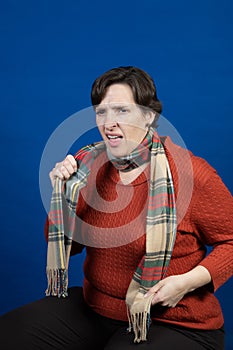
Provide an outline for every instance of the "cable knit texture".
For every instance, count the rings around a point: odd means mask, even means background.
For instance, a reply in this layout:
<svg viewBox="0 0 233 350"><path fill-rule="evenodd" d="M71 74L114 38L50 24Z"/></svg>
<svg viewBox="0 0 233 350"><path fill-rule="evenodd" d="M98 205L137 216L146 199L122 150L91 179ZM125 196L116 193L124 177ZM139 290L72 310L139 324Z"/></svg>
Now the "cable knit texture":
<svg viewBox="0 0 233 350"><path fill-rule="evenodd" d="M92 309L101 315L120 320L127 321L125 298L128 287L134 272L145 251L145 232L148 192L149 166L132 184L125 185L121 182L117 171L103 153L102 160L98 159L98 164L103 163L97 174L92 172L89 178L87 187L82 190L77 207L77 215L81 220L77 220L77 235L72 247L72 254L80 253L86 245L86 257L84 265L84 296L87 303ZM165 144L167 154L173 177L176 193L183 189L188 190L193 186L192 194L189 205L184 209L184 201L180 199L177 208L179 220L176 239L172 256L166 276L181 274L189 271L197 265L201 265L208 269L212 278L212 283L187 294L173 309L159 305L153 306L151 310L152 319L192 328L201 329L216 329L221 327L224 322L221 307L213 293L233 275L233 201L232 196L214 169L204 160L189 153L192 166L192 172L189 165L179 168L178 162L174 162L174 153L184 161L181 148L175 145L167 138ZM212 246L212 251L206 256L206 246ZM96 187L96 193L89 189ZM47 224L44 231L47 237ZM179 175L182 171L182 183ZM109 237L106 233L109 228Z"/></svg>

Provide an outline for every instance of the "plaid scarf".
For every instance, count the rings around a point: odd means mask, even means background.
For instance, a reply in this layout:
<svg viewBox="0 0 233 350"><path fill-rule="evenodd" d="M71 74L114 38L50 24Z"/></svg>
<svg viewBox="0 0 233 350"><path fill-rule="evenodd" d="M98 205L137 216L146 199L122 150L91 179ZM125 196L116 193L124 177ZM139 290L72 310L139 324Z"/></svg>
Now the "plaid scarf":
<svg viewBox="0 0 233 350"><path fill-rule="evenodd" d="M146 340L150 322L150 311L153 295L145 299L146 292L164 277L171 257L176 235L176 212L173 181L163 145L154 129L150 128L149 132L141 144L128 156L123 159L114 159L107 149L110 159L116 167L126 171L130 168L135 168L135 164L141 165L150 159L150 186L146 224L146 251L133 276L126 295L126 300L129 322L129 331L134 331L134 343ZM93 162L101 152L106 151L105 142L98 142L81 149L76 156L78 164L78 171L67 181L65 187L61 180L56 178L51 200L50 212L48 216L49 222L47 261L47 274L48 284L46 295L62 296L67 297L68 279L67 272L74 229L77 203L80 190L86 186ZM64 233L64 221L63 216L64 196L68 209L68 230Z"/></svg>
<svg viewBox="0 0 233 350"><path fill-rule="evenodd" d="M147 135L144 139L141 144L138 145L129 155L119 158L115 158L111 153L109 149L107 147L107 154L109 159L114 166L116 168L120 171L125 172L127 172L136 168L144 164L148 161L150 160L150 151L152 144L152 135L153 131L147 133Z"/></svg>

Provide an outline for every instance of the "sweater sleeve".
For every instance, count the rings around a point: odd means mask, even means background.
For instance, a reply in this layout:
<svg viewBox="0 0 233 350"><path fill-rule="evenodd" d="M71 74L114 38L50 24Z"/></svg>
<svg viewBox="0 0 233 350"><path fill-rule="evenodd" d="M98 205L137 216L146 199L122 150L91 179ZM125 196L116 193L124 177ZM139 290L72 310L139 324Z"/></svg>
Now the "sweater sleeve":
<svg viewBox="0 0 233 350"><path fill-rule="evenodd" d="M204 184L194 191L196 193L194 203L192 209L192 214L193 222L204 244L213 248L208 255L204 258L200 264L201 265L208 269L209 273L211 274L213 286L215 291L233 275L233 197L214 169L208 165L207 167L207 172L204 171L200 176L202 180L205 175ZM198 181L200 186L202 181Z"/></svg>

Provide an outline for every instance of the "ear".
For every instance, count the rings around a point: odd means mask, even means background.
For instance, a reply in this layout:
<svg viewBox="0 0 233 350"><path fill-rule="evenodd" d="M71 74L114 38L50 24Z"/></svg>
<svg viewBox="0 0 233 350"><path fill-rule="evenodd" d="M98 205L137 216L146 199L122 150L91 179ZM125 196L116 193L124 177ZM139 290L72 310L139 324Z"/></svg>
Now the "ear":
<svg viewBox="0 0 233 350"><path fill-rule="evenodd" d="M155 116L155 112L149 111L147 111L145 115L146 122L146 126L148 126L148 127L153 123Z"/></svg>

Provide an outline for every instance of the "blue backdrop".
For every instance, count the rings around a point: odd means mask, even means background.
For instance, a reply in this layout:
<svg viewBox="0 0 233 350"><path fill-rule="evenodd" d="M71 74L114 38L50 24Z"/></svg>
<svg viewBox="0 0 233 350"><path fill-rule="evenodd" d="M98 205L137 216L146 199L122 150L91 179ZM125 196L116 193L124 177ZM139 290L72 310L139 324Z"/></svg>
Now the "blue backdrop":
<svg viewBox="0 0 233 350"><path fill-rule="evenodd" d="M233 165L232 161L233 101L232 97L233 65L233 2L229 0L197 0L193 1L119 0L114 4L107 1L27 1L7 0L1 3L0 19L1 55L0 59L1 81L1 198L1 272L0 309L1 313L44 296L46 285L45 272L46 246L43 234L43 227L46 213L41 200L39 186L39 170L41 157L46 143L54 129L65 119L74 113L90 105L90 88L93 80L106 70L119 65L136 65L150 73L156 82L159 97L164 105L163 115L175 126L189 149L209 162L218 172L229 189L233 192L232 173ZM233 349L232 292L233 282L231 278L217 293L225 315L227 350ZM83 255L72 258L70 276L70 284L81 284ZM86 137L85 143L90 143L90 137Z"/></svg>

